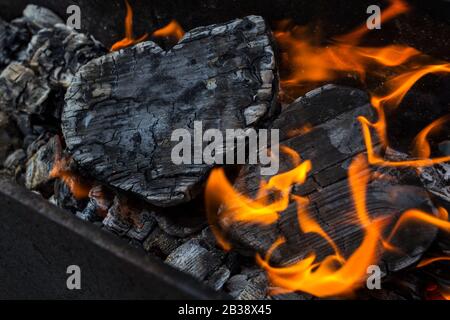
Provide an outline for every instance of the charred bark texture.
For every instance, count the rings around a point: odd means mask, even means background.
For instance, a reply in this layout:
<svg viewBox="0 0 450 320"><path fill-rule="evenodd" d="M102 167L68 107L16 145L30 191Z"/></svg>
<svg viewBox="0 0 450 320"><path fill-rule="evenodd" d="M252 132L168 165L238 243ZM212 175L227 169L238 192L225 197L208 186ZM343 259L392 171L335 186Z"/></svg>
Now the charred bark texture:
<svg viewBox="0 0 450 320"><path fill-rule="evenodd" d="M197 28L186 34L175 47L166 52L152 42L146 42L102 57L92 61L80 69L67 93L62 126L68 147L78 164L98 180L123 190L130 191L159 206L170 206L192 199L212 165L185 164L175 166L171 159L171 148L179 142L171 142L171 135L174 129L187 129L192 133L194 121L203 121L203 130L214 128L222 131L256 125L273 114L275 108L278 79L270 32L262 18L257 16L250 16L223 24Z"/></svg>
<svg viewBox="0 0 450 320"><path fill-rule="evenodd" d="M347 176L347 170L352 159L357 155L366 151L357 117L362 115L373 119L374 115L366 94L359 90L329 85L308 93L285 109L274 123L274 127L280 129L281 144L294 149L301 157L312 161L312 170L305 184L294 186L292 193L309 198L308 212L310 216L315 219L334 241L347 258L360 244L364 235L363 227L358 223ZM274 252L272 258L275 263L289 263L305 257L308 253L315 252L319 260L334 252L324 239L316 234L302 233L298 221L296 202L292 202L281 214L277 223L267 226L239 223L234 223L228 230L228 237L241 252L252 254L256 251L265 254L270 246L280 237L284 237L287 242ZM427 193L421 186L420 180L414 170L393 168L378 168L372 176L367 189L367 210L372 218L383 218L390 223L391 228L401 214L407 209L418 208L432 213L434 208ZM403 268L418 260L434 239L436 234L436 228L425 225L407 224L393 239L393 243L403 250L404 255L385 251L380 247L378 254L381 259L381 267L386 271L395 271ZM255 166L244 166L235 184L236 188L254 197L262 179L269 179L259 175L259 168ZM292 163L286 155L281 154L280 163L280 173L292 168Z"/></svg>

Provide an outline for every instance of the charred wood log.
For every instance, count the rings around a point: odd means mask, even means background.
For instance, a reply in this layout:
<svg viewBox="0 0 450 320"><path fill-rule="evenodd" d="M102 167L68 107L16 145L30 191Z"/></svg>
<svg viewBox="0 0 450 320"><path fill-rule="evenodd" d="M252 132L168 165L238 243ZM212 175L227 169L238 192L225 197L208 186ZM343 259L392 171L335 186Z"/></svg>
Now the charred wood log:
<svg viewBox="0 0 450 320"><path fill-rule="evenodd" d="M69 150L82 168L104 183L137 194L156 205L169 206L192 199L212 165L185 164L175 165L170 158L172 147L176 144L169 139L173 130L184 128L192 132L193 121L203 121L203 130L215 128L220 130L242 128L260 123L274 112L277 92L277 74L270 32L261 17L251 16L223 24L197 28L186 34L175 47L165 52L153 42L146 42L102 57L92 61L80 69L66 95L66 103L63 114L63 130Z"/></svg>
<svg viewBox="0 0 450 320"><path fill-rule="evenodd" d="M294 186L292 193L309 198L307 209L311 217L316 220L334 241L344 255L348 256L360 245L363 235L363 229L358 223L352 224L356 215L347 177L347 170L353 157L366 151L357 117L362 115L373 119L374 115L366 95L359 90L329 85L313 91L299 99L280 114L273 127L280 129L281 144L289 147L298 152L302 159L309 159L312 163L312 169L306 183ZM297 205L293 202L280 215L280 219L272 225L264 226L248 223L234 223L226 228L229 238L236 248L245 254L252 254L256 251L264 254L275 241L282 236L286 239L286 243L273 252L272 262L284 264L295 261L314 251L319 260L334 252L322 237L311 233L307 234L302 233L298 222ZM368 211L371 217L386 217L392 226L401 214L407 209L416 208L433 213L435 209L414 170L393 168L377 168L369 183L366 198ZM436 237L436 228L426 225L411 224L402 228L391 242L403 249L404 255L380 250L379 255L382 269L386 272L398 270L416 262ZM254 197L262 179L259 168L255 166L244 166L235 184L236 188L245 194ZM281 155L280 162L280 172L293 168L289 157Z"/></svg>

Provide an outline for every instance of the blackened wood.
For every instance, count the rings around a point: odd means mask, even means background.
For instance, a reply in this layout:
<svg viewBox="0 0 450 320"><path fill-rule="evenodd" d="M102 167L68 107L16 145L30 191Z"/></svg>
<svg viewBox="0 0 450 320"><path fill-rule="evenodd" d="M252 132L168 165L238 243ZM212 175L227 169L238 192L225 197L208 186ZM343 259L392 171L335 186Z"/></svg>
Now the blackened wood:
<svg viewBox="0 0 450 320"><path fill-rule="evenodd" d="M35 33L28 45L21 47L20 52L4 61L14 60L0 73L0 109L12 115L24 135L33 134L31 115L38 115L46 125L59 120L62 104L57 98L68 86L75 72L88 61L105 53L105 48L98 42L90 36L76 32L62 24L53 25L59 21L55 18L46 20L49 15L54 16L42 8L31 6L25 10L25 16L11 24L9 29L26 30L23 32L31 34L28 28L32 28ZM0 21L0 41L10 41L2 36L2 25ZM13 44L5 45L9 48L16 50ZM0 60L3 54L3 47L0 51ZM17 38L14 43L21 44ZM43 29L39 27L51 27ZM51 120L51 116L56 119Z"/></svg>
<svg viewBox="0 0 450 320"><path fill-rule="evenodd" d="M27 32L12 24L6 22L0 18L0 71L8 64L13 60L15 60L19 51L28 43L29 37Z"/></svg>
<svg viewBox="0 0 450 320"><path fill-rule="evenodd" d="M39 75L48 79L51 86L59 86L65 88L69 86L73 76L82 65L106 52L105 48L91 36L78 32L61 24L58 24L52 27L40 30L31 40L26 51L23 58L24 62L32 68Z"/></svg>
<svg viewBox="0 0 450 320"><path fill-rule="evenodd" d="M174 165L171 159L171 151L176 142L170 142L172 130L183 128L192 130L193 121L203 120L203 129L216 128L220 130L242 128L254 124L271 115L275 108L278 80L270 32L261 17L250 16L224 24L197 28L186 34L176 46L166 52L151 41L95 59L81 68L67 92L62 127L67 144L75 159L87 172L104 183L138 194L153 204L164 206L174 205L192 199L211 166L190 164Z"/></svg>
<svg viewBox="0 0 450 320"><path fill-rule="evenodd" d="M49 9L31 4L26 6L21 17L15 19L10 23L3 21L0 16L0 70L12 61L18 60L22 60L24 52L31 37L42 29L47 28L52 28L57 24L63 24L63 20L50 10Z"/></svg>
<svg viewBox="0 0 450 320"><path fill-rule="evenodd" d="M347 171L353 157L366 151L357 116L362 115L372 119L374 115L366 95L359 90L328 85L313 91L300 99L283 111L274 124L275 128L280 128L281 144L288 146L297 152L302 158L312 160L312 170L305 184L294 186L292 193L308 197L309 203L307 210L335 242L345 256L349 256L360 244L364 234L362 227L358 224L347 177ZM237 249L244 253L253 255L255 251L264 254L280 235L288 241L275 252L272 257L275 263L289 263L302 258L314 250L319 260L334 252L322 237L314 234L304 234L299 227L296 202L291 202L287 209L280 213L280 218L278 222L268 226L260 226L249 223L235 223L228 229L228 237ZM377 172L368 184L367 197L367 209L371 218L382 217L389 219L391 227L406 209L417 208L433 213L435 209L414 170L393 168L374 168ZM382 269L387 272L401 269L418 260L434 239L436 234L436 228L427 225L409 224L402 228L393 240L393 244L401 247L405 255L379 251ZM261 180L258 166L244 166L235 184L236 188L251 196L255 196ZM290 158L281 154L281 172L293 168ZM312 130L295 130L306 126Z"/></svg>
<svg viewBox="0 0 450 320"><path fill-rule="evenodd" d="M46 107L45 103L50 93L50 89L46 80L37 76L33 70L19 63L14 62L7 66L0 75L0 110L13 114L21 113L32 114L40 114L44 112Z"/></svg>
<svg viewBox="0 0 450 320"><path fill-rule="evenodd" d="M52 187L48 185L53 178L49 175L54 165L56 159L56 155L60 153L62 148L60 140L58 136L54 136L49 140L47 144L43 145L33 156L29 158L26 164L25 184L28 189L50 189L53 193Z"/></svg>
<svg viewBox="0 0 450 320"><path fill-rule="evenodd" d="M200 280L205 279L208 275L213 273L220 265L224 256L223 252L219 252L218 250L209 250L206 248L197 240L191 239L170 253L170 255L166 258L165 262L174 267L180 270L190 274Z"/></svg>

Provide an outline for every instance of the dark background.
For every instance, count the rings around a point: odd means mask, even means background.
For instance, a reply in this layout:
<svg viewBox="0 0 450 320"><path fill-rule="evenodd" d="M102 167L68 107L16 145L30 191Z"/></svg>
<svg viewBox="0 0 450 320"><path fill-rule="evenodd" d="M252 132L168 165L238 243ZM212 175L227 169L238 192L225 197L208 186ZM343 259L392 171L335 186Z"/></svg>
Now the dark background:
<svg viewBox="0 0 450 320"><path fill-rule="evenodd" d="M268 20L270 24L285 18L292 18L297 24L314 26L324 34L325 38L346 32L359 25L367 19L366 8L372 4L378 4L383 9L389 1L359 0L355 1L349 0L129 0L134 12L135 35L139 36L146 32L150 33L173 19L177 20L185 30L202 25L217 23L251 14L261 15ZM366 41L371 44L404 43L413 46L422 51L448 60L450 56L450 2L446 0L409 0L413 11L383 25L381 30L372 31ZM0 17L8 21L19 16L27 4L32 3L50 8L63 18L67 19L66 8L72 4L80 5L82 17L82 32L88 31L108 47L113 43L123 37L125 9L125 0L0 0Z"/></svg>

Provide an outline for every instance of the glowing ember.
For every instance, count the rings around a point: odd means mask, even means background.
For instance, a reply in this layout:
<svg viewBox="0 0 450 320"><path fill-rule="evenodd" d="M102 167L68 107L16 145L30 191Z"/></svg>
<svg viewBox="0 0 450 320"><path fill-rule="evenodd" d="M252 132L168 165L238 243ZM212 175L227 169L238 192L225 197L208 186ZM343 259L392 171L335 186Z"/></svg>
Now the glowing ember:
<svg viewBox="0 0 450 320"><path fill-rule="evenodd" d="M127 0L125 0L125 1L127 12L125 19L125 37L121 40L113 44L110 50L111 51L116 51L120 49L125 48L143 41L147 39L148 38L148 34L147 33L138 38L134 38L133 33L133 12L131 7Z"/></svg>
<svg viewBox="0 0 450 320"><path fill-rule="evenodd" d="M57 178L62 180L69 188L74 197L78 199L83 199L88 197L91 186L85 182L77 175L72 172L69 168L70 158L61 158L61 156L57 155L52 169L49 175L52 178Z"/></svg>

